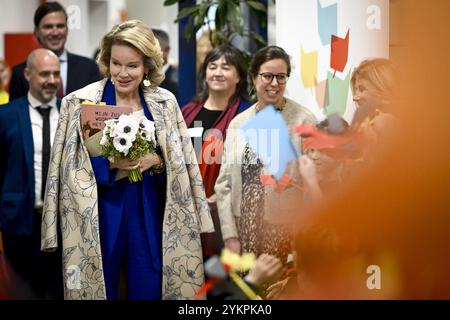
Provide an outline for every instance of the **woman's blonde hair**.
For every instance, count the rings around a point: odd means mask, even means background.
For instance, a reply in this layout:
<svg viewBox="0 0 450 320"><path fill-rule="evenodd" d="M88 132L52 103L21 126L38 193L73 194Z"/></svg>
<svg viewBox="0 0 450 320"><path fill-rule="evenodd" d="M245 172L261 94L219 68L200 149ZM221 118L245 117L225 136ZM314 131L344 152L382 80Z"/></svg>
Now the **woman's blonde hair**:
<svg viewBox="0 0 450 320"><path fill-rule="evenodd" d="M163 62L163 58L161 49L159 43L151 30L146 24L139 20L128 20L114 27L110 32L105 35L101 41L100 50L98 57L98 63L102 73L107 77L111 76L110 71L111 49L113 45L126 45L138 50L143 54L145 68L149 70L146 76L151 83L152 88L158 86L164 79L164 74L162 70Z"/></svg>
<svg viewBox="0 0 450 320"><path fill-rule="evenodd" d="M7 63L2 59L0 57L0 91L3 91L8 84L11 76L11 70Z"/></svg>
<svg viewBox="0 0 450 320"><path fill-rule="evenodd" d="M395 82L395 72L393 67L391 63L388 59L382 58L375 58L373 59L369 59L362 61L358 67L354 70L352 74L351 81L352 90L355 91L356 80L357 78L366 80L371 84L378 95L383 98L391 98L394 92Z"/></svg>

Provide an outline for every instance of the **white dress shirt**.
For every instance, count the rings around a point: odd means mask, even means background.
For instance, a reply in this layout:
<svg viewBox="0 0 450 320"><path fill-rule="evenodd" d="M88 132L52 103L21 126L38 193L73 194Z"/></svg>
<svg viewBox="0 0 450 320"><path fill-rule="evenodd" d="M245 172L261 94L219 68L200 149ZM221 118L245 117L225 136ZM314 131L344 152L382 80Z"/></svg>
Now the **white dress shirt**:
<svg viewBox="0 0 450 320"><path fill-rule="evenodd" d="M50 142L52 147L59 117L59 113L56 102L56 97L51 100L48 104L43 104L28 92L29 110L31 124L33 137L34 155L35 190L35 207L38 208L44 206L41 197L42 165L42 137L43 123L42 116L36 108L40 106L41 108L51 107L50 116Z"/></svg>
<svg viewBox="0 0 450 320"><path fill-rule="evenodd" d="M64 96L66 95L67 81L68 65L68 61L67 52L65 49L62 54L59 56L60 66L60 76L62 80L63 86L63 92Z"/></svg>

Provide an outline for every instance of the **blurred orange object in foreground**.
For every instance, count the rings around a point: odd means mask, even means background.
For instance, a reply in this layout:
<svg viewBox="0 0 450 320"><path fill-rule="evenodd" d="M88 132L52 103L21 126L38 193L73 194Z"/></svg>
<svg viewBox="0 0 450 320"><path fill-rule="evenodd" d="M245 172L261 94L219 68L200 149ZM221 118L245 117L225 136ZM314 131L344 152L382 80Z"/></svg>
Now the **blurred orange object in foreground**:
<svg viewBox="0 0 450 320"><path fill-rule="evenodd" d="M0 300L8 300L31 299L36 299L35 295L33 295L28 287L23 280L18 277L10 265L7 259L4 254L0 252Z"/></svg>
<svg viewBox="0 0 450 320"><path fill-rule="evenodd" d="M450 10L450 1L438 0L431 3L404 1L400 2L402 14L401 30L405 46L400 49L403 53L397 62L400 91L396 106L397 127L388 140L383 142L383 150L374 166L350 181L344 181L345 189L337 191L320 202L299 210L299 256L300 270L305 276L304 282L300 282L300 291L290 292L290 298L377 299L450 299L450 142L450 111L448 93L450 69L448 55L450 51L449 34L446 24ZM420 25L414 25L416 21L421 21Z"/></svg>

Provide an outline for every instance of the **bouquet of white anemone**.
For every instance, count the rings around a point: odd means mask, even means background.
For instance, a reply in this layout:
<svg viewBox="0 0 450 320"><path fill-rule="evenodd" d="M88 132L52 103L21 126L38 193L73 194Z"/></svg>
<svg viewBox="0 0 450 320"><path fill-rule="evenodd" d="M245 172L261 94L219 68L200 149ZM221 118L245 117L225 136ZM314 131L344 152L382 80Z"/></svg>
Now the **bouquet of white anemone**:
<svg viewBox="0 0 450 320"><path fill-rule="evenodd" d="M100 143L102 147L102 152L103 156L117 160L128 158L129 160L133 161L148 153L154 153L157 143L155 136L155 129L154 122L149 120L143 116L139 118L132 115L127 115L123 114L117 119L106 120L105 125ZM142 181L142 175L140 168L129 171L128 177L130 182Z"/></svg>

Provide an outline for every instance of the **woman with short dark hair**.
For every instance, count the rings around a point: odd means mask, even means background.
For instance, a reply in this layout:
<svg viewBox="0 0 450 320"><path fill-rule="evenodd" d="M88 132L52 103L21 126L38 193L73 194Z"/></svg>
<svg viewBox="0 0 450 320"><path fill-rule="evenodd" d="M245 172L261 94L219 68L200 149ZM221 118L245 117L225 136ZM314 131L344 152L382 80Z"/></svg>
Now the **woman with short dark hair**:
<svg viewBox="0 0 450 320"><path fill-rule="evenodd" d="M223 142L226 136L226 131L231 120L238 114L250 107L248 92L247 67L239 50L231 46L222 46L214 49L207 55L199 71L199 93L192 101L181 109L197 151L200 170L215 227L215 234L202 234L202 244L205 258L214 254L218 254L223 246L214 191L214 186L219 173L223 150Z"/></svg>

